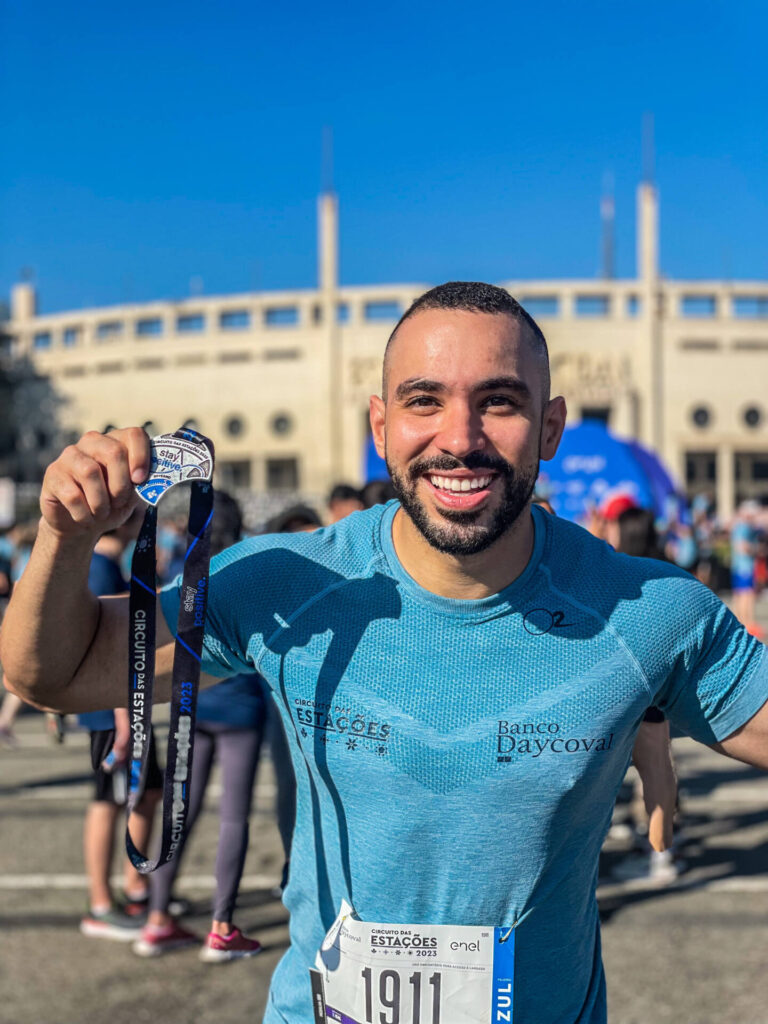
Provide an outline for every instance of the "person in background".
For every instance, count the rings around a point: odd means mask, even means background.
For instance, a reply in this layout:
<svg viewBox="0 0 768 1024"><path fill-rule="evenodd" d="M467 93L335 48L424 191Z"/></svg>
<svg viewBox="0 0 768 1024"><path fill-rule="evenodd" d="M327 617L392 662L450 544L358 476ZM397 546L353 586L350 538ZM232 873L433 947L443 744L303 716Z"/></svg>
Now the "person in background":
<svg viewBox="0 0 768 1024"><path fill-rule="evenodd" d="M391 480L387 479L371 480L363 486L361 493L361 498L366 509L373 507L378 504L385 504L396 497L396 493Z"/></svg>
<svg viewBox="0 0 768 1024"><path fill-rule="evenodd" d="M28 560L37 530L36 524L28 523L22 526L13 526L0 533L0 624L10 598L13 586L21 575ZM0 704L0 744L13 748L18 745L14 729L15 721L24 703L13 693L5 693ZM64 721L62 716L46 712L44 718L47 734L53 743L62 743L64 738ZM2 685L2 674L0 666L0 685Z"/></svg>
<svg viewBox="0 0 768 1024"><path fill-rule="evenodd" d="M272 893L280 898L288 882L292 841L296 811L296 786L295 775L284 727L271 690L265 683L263 689L266 711L266 721L265 734L275 774L276 788L276 817L284 853L284 864L279 885ZM285 533L312 532L323 525L317 513L307 505L295 505L284 510L269 520L265 527L264 533Z"/></svg>
<svg viewBox="0 0 768 1024"><path fill-rule="evenodd" d="M671 749L669 724L660 708L652 706L647 709L634 746L632 759L639 776L633 803L633 813L636 831L647 835L647 847L638 855L628 857L614 868L613 874L618 880L647 879L654 882L663 883L673 881L685 866L673 851L673 824L678 802L678 786ZM606 537L618 552L631 556L664 560L652 512L625 502L617 502L605 509ZM620 509L614 518L610 512Z"/></svg>
<svg viewBox="0 0 768 1024"><path fill-rule="evenodd" d="M553 506L547 497L534 494L531 502L542 508L550 514L555 514Z"/></svg>
<svg viewBox="0 0 768 1024"><path fill-rule="evenodd" d="M12 560L14 552L14 545L10 536L11 531L9 530L0 531L0 621L2 621L2 616L10 598L11 588L11 572Z"/></svg>
<svg viewBox="0 0 768 1024"><path fill-rule="evenodd" d="M249 823L253 790L265 726L265 707L261 677L255 673L237 675L198 693L191 780L188 830L182 846L171 861L160 866L150 877L149 916L140 936L133 944L133 951L141 957L156 957L172 951L200 944L200 937L180 925L171 914L172 894L186 844L201 811L214 762L220 763L222 775L219 833L215 867L216 887L211 927L199 953L202 962L217 963L251 957L262 951L258 940L247 938L232 921L249 842ZM242 516L237 501L225 492L216 491L211 535L211 553L216 554L240 540L242 529Z"/></svg>
<svg viewBox="0 0 768 1024"><path fill-rule="evenodd" d="M363 510L365 506L358 489L346 483L338 483L331 489L327 501L330 522L334 523L340 521L353 512Z"/></svg>
<svg viewBox="0 0 768 1024"><path fill-rule="evenodd" d="M83 837L84 856L89 888L89 910L80 922L80 931L87 936L129 942L135 939L146 917L148 890L146 878L137 872L126 856L124 863L124 893L122 902L116 902L112 895L110 879L115 843L115 835L127 798L127 766L130 748L130 729L128 711L123 707L113 711L99 711L78 715L79 723L89 731L92 766L94 770L95 795L86 812ZM125 593L128 587L119 566L124 549L136 537L141 526L142 514L138 509L123 526L102 535L95 548L89 572L89 588L97 597ZM162 796L162 775L157 760L155 742L152 736L145 792L131 814L131 835L140 849L146 849L150 840L155 809Z"/></svg>
<svg viewBox="0 0 768 1024"><path fill-rule="evenodd" d="M755 621L755 603L756 599L755 578L755 567L758 535L755 525L759 507L755 501L744 501L738 507L731 531L731 588L733 592L733 610L737 617L752 634L760 638L763 632Z"/></svg>
<svg viewBox="0 0 768 1024"><path fill-rule="evenodd" d="M310 532L323 526L321 519L315 510L304 504L297 504L287 508L271 518L264 526L263 533L283 533Z"/></svg>

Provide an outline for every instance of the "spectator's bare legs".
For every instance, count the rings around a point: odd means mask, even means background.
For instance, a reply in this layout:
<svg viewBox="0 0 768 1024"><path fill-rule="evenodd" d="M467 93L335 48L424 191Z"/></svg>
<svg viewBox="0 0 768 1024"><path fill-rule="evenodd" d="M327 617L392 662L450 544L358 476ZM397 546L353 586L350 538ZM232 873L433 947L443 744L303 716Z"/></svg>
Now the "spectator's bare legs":
<svg viewBox="0 0 768 1024"><path fill-rule="evenodd" d="M638 771L642 783L645 808L648 815L648 837L651 847L658 852L668 849L672 845L674 816L677 802L677 780L672 759L669 728L669 723L643 721L640 726L633 749L633 761Z"/></svg>
<svg viewBox="0 0 768 1024"><path fill-rule="evenodd" d="M90 804L86 813L84 828L84 856L89 888L91 912L98 913L109 911L111 905L111 891L109 879L114 849L115 827L120 808L113 803L105 801L95 801Z"/></svg>
<svg viewBox="0 0 768 1024"><path fill-rule="evenodd" d="M734 613L741 623L748 628L752 627L755 621L755 589L744 588L735 590L733 594L733 609Z"/></svg>
<svg viewBox="0 0 768 1024"><path fill-rule="evenodd" d="M145 793L130 816L130 834L136 847L148 856L155 813L158 804L162 799L162 790L152 790ZM123 888L129 899L144 899L148 890L148 882L147 877L139 873L134 867L127 855L124 864L124 877Z"/></svg>
<svg viewBox="0 0 768 1024"><path fill-rule="evenodd" d="M3 699L0 708L0 740L4 740L10 744L15 743L15 738L13 730L13 726L17 715L23 703L19 697L11 693L6 693Z"/></svg>

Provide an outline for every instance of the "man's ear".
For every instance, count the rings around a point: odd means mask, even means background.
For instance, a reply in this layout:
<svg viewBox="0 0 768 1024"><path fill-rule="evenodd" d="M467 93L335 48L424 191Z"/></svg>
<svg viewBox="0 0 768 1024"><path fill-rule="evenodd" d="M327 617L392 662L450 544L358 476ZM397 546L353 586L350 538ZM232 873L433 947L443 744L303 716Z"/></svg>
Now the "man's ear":
<svg viewBox="0 0 768 1024"><path fill-rule="evenodd" d="M540 459L546 461L552 459L556 453L566 424L567 412L565 400L561 395L549 401L545 410L543 419L540 446Z"/></svg>
<svg viewBox="0 0 768 1024"><path fill-rule="evenodd" d="M369 409L370 423L375 446L378 455L383 459L385 456L385 423L386 405L382 398L374 395L369 398Z"/></svg>

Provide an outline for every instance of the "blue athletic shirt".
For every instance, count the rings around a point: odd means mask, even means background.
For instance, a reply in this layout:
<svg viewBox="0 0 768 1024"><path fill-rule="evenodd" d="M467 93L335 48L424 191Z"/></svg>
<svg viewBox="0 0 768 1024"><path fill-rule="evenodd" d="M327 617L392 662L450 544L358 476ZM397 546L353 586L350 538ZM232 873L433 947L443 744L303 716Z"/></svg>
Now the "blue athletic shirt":
<svg viewBox="0 0 768 1024"><path fill-rule="evenodd" d="M577 526L534 507L535 542L531 560L522 575L498 594L479 600L454 600L425 591L405 572L390 537L398 502L389 502L312 533L261 536L244 541L213 559L203 669L216 674L261 671L275 692L292 749L297 781L297 817L285 903L290 912L291 943L272 979L265 1024L313 1024L309 967L344 898L369 922L517 926L514 1014L516 1024L605 1024L606 1001L595 890L600 850L643 714L651 703L662 708L672 724L706 744L729 736L768 700L768 657L719 600L689 574L666 563L621 555ZM179 580L160 595L168 624L177 622Z"/></svg>

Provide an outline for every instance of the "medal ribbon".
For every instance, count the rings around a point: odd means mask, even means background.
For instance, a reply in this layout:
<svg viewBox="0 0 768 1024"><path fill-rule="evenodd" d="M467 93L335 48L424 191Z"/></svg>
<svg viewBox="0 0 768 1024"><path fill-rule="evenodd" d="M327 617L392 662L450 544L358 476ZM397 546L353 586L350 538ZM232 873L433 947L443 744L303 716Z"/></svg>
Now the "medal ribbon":
<svg viewBox="0 0 768 1024"><path fill-rule="evenodd" d="M194 480L191 489L187 541L174 653L168 746L164 781L161 844L158 858L151 860L139 851L126 828L126 849L133 865L143 875L172 859L183 844L187 824L197 698L209 582L210 529L213 512L213 486L210 480ZM129 815L143 795L147 775L151 732L156 640L156 550L157 508L149 504L132 559L129 612L129 691L128 700L132 748L130 764L128 806ZM213 444L201 434L186 428L175 432L172 437L203 446L213 463Z"/></svg>

